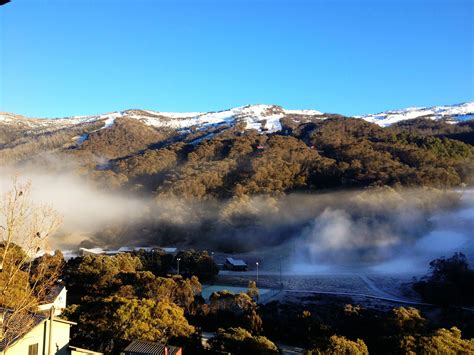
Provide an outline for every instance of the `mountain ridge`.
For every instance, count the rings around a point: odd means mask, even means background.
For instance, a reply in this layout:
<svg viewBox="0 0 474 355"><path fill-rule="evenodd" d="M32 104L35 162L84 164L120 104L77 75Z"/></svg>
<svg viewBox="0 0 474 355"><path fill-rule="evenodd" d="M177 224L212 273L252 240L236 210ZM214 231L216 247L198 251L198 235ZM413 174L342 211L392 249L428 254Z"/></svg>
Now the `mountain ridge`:
<svg viewBox="0 0 474 355"><path fill-rule="evenodd" d="M47 129L48 127L55 128L64 128L76 125L98 122L104 122L104 128L110 127L117 118L127 117L136 119L150 126L158 128L163 127L181 130L185 130L194 127L206 127L227 124L234 125L239 122L245 122L245 129L254 129L271 133L281 130L281 118L290 116L302 118L303 117L325 119L332 114L319 111L303 109L299 110L289 110L277 105L260 104L237 107L219 111L201 112L166 112L137 109L130 109L94 115L74 116L59 118L31 118L12 113L0 112L0 124L20 124L26 127ZM474 101L459 104L427 107L410 107L403 109L383 111L379 113L357 116L353 116L384 127L390 126L398 122L423 117L435 120L445 119L451 123L455 123L474 119ZM346 118L351 116L339 115Z"/></svg>
<svg viewBox="0 0 474 355"><path fill-rule="evenodd" d="M316 111L288 110L276 105L251 105L212 113L164 113L136 109L98 115L52 120L30 119L11 114L0 116L0 165L31 165L48 170L61 171L73 168L82 176L86 176L101 186L149 194L192 197L200 199L217 198L230 198L243 195L286 193L297 191L311 192L326 189L377 186L423 186L444 188L472 184L474 175L474 120L468 120L474 108L474 102L450 106L392 111L366 119L349 117Z"/></svg>

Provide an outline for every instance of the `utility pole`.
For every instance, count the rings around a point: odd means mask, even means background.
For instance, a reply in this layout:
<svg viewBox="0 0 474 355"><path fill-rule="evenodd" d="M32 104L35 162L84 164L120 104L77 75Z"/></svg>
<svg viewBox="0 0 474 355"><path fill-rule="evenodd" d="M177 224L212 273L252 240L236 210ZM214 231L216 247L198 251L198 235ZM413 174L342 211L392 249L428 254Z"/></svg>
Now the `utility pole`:
<svg viewBox="0 0 474 355"><path fill-rule="evenodd" d="M282 263L281 258L280 256L279 262L279 266L280 282L280 287L283 288L282 277Z"/></svg>
<svg viewBox="0 0 474 355"><path fill-rule="evenodd" d="M52 348L53 338L52 340L53 328L54 316L55 310L54 305L53 305L50 310L50 318L49 331L48 350L48 355L53 355Z"/></svg>
<svg viewBox="0 0 474 355"><path fill-rule="evenodd" d="M256 272L257 270L256 279L257 284L259 280L259 263L257 260L256 265Z"/></svg>

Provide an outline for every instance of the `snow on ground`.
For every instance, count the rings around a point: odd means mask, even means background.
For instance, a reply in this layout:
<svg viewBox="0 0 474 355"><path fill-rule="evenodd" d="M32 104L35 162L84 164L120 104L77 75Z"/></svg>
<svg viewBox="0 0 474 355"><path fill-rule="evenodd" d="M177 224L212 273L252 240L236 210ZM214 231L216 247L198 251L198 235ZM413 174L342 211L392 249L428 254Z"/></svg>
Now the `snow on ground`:
<svg viewBox="0 0 474 355"><path fill-rule="evenodd" d="M234 123L234 115L233 110L208 113L203 113L193 116L187 114L167 113L160 113L160 116L148 117L143 117L142 120L148 125L156 127L167 127L177 129L189 129L190 127L197 126L201 128L205 128L216 125L226 123Z"/></svg>
<svg viewBox="0 0 474 355"><path fill-rule="evenodd" d="M273 132L281 130L280 120L284 115L284 111L276 106L270 105L249 105L216 112L200 113L178 113L162 112L144 111L147 115L142 116L138 115L130 115L130 117L138 119L151 126L158 127L166 127L181 130L197 127L201 129L217 126L225 124L234 125L238 122L244 122L247 129L255 129L259 131Z"/></svg>
<svg viewBox="0 0 474 355"><path fill-rule="evenodd" d="M313 116L318 115L323 115L323 113L319 111L315 110L292 110L284 109L285 114L304 115L308 115Z"/></svg>
<svg viewBox="0 0 474 355"><path fill-rule="evenodd" d="M288 110L279 106L259 104L243 106L215 112L186 112L182 113L172 112L159 112L147 110L128 110L88 116L75 116L66 118L50 119L32 119L9 113L0 113L0 123L10 124L18 122L33 129L51 130L70 127L81 124L103 121L104 125L102 129L111 127L117 118L126 117L138 120L148 125L159 128L164 127L178 130L182 133L189 132L191 128L200 130L225 125L234 126L238 123L244 123L246 129L254 129L260 132L274 133L281 130L281 119L287 115L324 119L326 118L322 112L315 110ZM355 116L370 122L375 123L383 127L389 126L397 122L422 117L433 119L449 118L448 123L454 123L474 119L474 102L448 106L422 107L412 107L400 110L392 110L380 113L361 116Z"/></svg>
<svg viewBox="0 0 474 355"><path fill-rule="evenodd" d="M102 129L112 127L116 119L124 115L120 112L117 113L115 113L105 116L104 127L100 128ZM104 116L100 117L103 118L103 117Z"/></svg>
<svg viewBox="0 0 474 355"><path fill-rule="evenodd" d="M180 112L182 113L176 112L159 112L147 110L143 111L153 116L163 116L173 118L191 118L205 114L204 112Z"/></svg>
<svg viewBox="0 0 474 355"><path fill-rule="evenodd" d="M33 127L48 126L64 127L91 122L104 121L104 126L101 128L108 128L112 126L117 118L123 117L127 117L138 120L148 125L155 127L165 127L182 131L188 130L193 127L200 129L204 129L218 126L226 124L232 126L240 122L244 123L246 129L255 129L261 132L267 132L271 133L281 130L281 126L280 119L287 114L292 114L312 116L321 115L320 111L310 110L285 110L278 106L272 105L249 105L221 111L203 113L199 112L176 113L172 112L158 112L147 110L131 110L107 113L102 115L82 116L75 116L67 118L51 119L40 119L36 120L23 118ZM10 122L16 118L10 118L10 114L0 114L0 121Z"/></svg>
<svg viewBox="0 0 474 355"><path fill-rule="evenodd" d="M474 102L448 106L422 107L411 107L400 110L392 110L380 113L361 116L355 116L372 123L375 123L383 127L386 127L398 122L421 117L426 116L434 120L449 116L453 116L456 121L463 121L472 118L474 113Z"/></svg>
<svg viewBox="0 0 474 355"><path fill-rule="evenodd" d="M0 113L0 122L8 123L12 121L13 119L12 120L12 115L7 113Z"/></svg>
<svg viewBox="0 0 474 355"><path fill-rule="evenodd" d="M240 109L240 115L246 124L246 129L254 129L260 131L264 130L271 133L272 132L280 131L282 129L280 119L284 117L284 113L279 110L272 110L276 108L269 105L256 105L252 106L246 106Z"/></svg>

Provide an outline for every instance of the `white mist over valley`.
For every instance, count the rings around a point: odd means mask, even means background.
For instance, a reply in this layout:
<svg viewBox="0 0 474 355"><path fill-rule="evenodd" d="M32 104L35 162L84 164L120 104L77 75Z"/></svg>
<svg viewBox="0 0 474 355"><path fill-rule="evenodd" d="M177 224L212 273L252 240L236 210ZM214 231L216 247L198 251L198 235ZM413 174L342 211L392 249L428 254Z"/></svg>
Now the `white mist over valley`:
<svg viewBox="0 0 474 355"><path fill-rule="evenodd" d="M419 275L427 271L428 263L435 258L448 257L455 252L463 252L472 260L474 245L473 229L474 191L467 189L444 192L426 189L395 190L386 188L306 195L292 194L279 198L254 197L247 201L239 212L258 221L242 229L238 226L230 235L224 224L228 223L221 213L229 207L229 202L195 202L187 205L171 199L137 196L130 193L112 192L99 189L85 179L70 173L48 174L45 170L28 168L19 177L20 181L32 181L33 197L36 202L50 205L64 217L61 229L50 240L49 250L60 249L67 253L74 252L81 246L115 249L126 246L184 247L203 248L217 252L229 252L235 243L243 245L236 250L241 257L258 255L267 262L262 265L270 271L277 271L277 262L283 262L285 273L308 274L356 272ZM189 240L159 238L159 230L153 231L157 223L165 223L178 227L198 225L212 221L221 226L216 232L197 234ZM1 181L2 193L7 190L18 170L2 168Z"/></svg>

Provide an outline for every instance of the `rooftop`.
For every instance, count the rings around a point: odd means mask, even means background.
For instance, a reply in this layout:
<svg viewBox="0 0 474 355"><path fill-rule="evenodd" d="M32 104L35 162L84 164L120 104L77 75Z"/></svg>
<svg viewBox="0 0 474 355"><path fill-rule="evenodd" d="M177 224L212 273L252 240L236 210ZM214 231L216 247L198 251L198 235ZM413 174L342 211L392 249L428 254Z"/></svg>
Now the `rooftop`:
<svg viewBox="0 0 474 355"><path fill-rule="evenodd" d="M164 345L160 343L144 341L140 340L135 340L127 346L124 350L124 352L128 352L129 354L144 355L165 355L165 348L169 349L168 350L168 355L173 355L177 354L180 348L177 347Z"/></svg>
<svg viewBox="0 0 474 355"><path fill-rule="evenodd" d="M45 297L45 300L40 304L46 304L53 303L62 291L64 290L65 286L63 285L55 285L50 288L49 289Z"/></svg>
<svg viewBox="0 0 474 355"><path fill-rule="evenodd" d="M19 323L17 324L9 326L13 334L10 334L0 341L0 352L4 351L8 345L9 347L23 337L27 333L32 329L47 319L48 317L40 314L32 313L28 312L20 316L16 315L17 319L14 323ZM12 311L8 309L0 308L0 312L5 312L5 318L4 323L8 323L8 318L12 316Z"/></svg>
<svg viewBox="0 0 474 355"><path fill-rule="evenodd" d="M247 263L244 263L246 262L240 259L236 259L230 257L226 258L226 261L231 264L235 266L247 266Z"/></svg>

